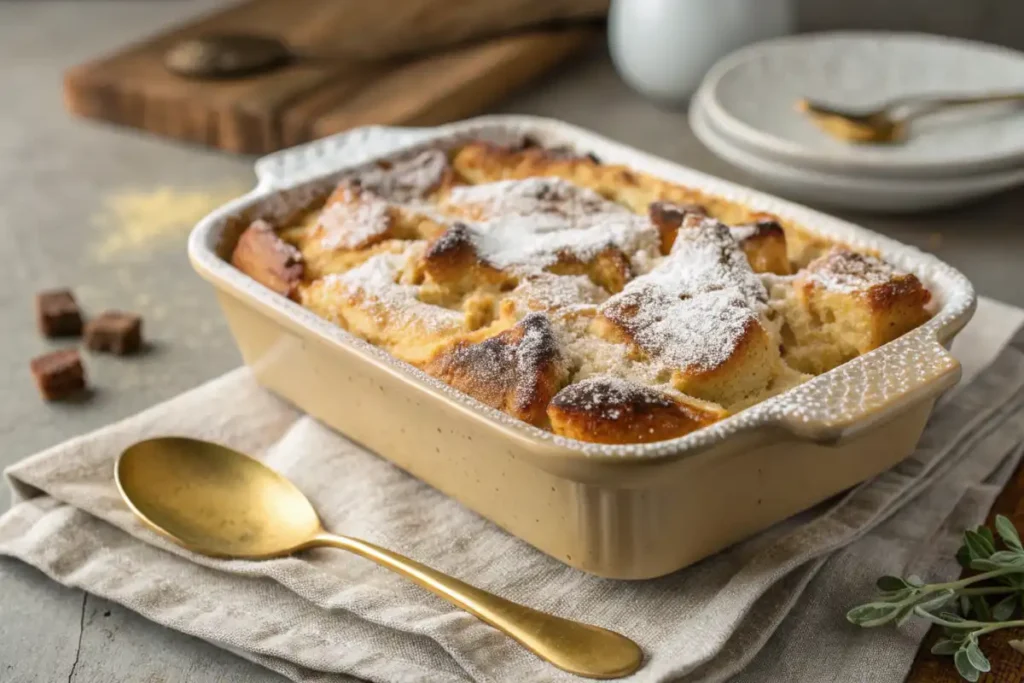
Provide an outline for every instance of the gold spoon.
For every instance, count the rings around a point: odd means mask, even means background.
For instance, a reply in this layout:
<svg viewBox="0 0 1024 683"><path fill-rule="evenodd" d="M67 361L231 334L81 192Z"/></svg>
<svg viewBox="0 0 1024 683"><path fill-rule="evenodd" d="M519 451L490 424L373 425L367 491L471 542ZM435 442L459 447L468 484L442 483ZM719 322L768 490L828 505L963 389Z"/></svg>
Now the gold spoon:
<svg viewBox="0 0 1024 683"><path fill-rule="evenodd" d="M1002 93L974 96L914 96L894 99L875 109L855 111L837 108L807 99L797 100L797 110L808 115L814 123L826 133L843 141L857 143L897 143L905 140L909 123L915 119L947 109L982 104L1024 101L1024 92Z"/></svg>
<svg viewBox="0 0 1024 683"><path fill-rule="evenodd" d="M315 547L331 547L353 552L405 577L509 635L533 653L563 670L585 677L606 679L627 676L641 667L643 654L637 643L606 629L549 615L486 592L391 551L354 538L326 533L311 503L290 481L256 460L224 446L189 438L165 437L139 442L123 452L115 465L115 480L126 503L147 526L187 549L207 556L248 559L265 559L284 556Z"/></svg>

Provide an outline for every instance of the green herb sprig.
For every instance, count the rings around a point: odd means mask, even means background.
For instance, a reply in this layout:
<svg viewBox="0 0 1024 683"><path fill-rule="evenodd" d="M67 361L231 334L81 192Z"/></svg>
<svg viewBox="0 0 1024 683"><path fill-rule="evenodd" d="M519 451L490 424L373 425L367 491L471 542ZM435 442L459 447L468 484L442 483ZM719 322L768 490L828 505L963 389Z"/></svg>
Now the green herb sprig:
<svg viewBox="0 0 1024 683"><path fill-rule="evenodd" d="M883 576L875 583L880 592L874 601L853 608L846 615L849 621L863 627L876 627L891 623L900 625L912 618L917 617L942 627L945 635L930 650L936 655L952 655L959 674L968 681L977 681L982 673L991 670L991 664L979 645L979 637L997 630L1024 626L1024 619L1019 618L1024 598L1024 548L1017 530L1008 518L998 515L994 523L999 543L991 530L985 527L965 531L962 545L955 556L963 567L978 573L956 581L928 584L916 576ZM1010 640L1009 645L1024 654L1024 640Z"/></svg>

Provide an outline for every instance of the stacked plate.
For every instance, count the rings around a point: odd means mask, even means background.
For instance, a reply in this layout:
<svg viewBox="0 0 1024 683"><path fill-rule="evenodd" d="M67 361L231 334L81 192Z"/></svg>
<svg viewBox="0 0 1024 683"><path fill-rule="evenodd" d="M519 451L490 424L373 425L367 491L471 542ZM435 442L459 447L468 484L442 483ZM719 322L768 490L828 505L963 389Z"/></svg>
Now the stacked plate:
<svg viewBox="0 0 1024 683"><path fill-rule="evenodd" d="M950 206L1024 184L1024 104L979 105L935 114L912 123L906 141L899 144L851 144L829 137L794 106L803 97L853 111L870 109L894 98L921 94L968 95L1015 91L1024 93L1024 53L980 43L922 34L854 32L805 35L774 40L744 48L720 61L709 72L691 103L690 121L695 134L712 152L752 175L765 189L803 202L843 209L906 212Z"/></svg>

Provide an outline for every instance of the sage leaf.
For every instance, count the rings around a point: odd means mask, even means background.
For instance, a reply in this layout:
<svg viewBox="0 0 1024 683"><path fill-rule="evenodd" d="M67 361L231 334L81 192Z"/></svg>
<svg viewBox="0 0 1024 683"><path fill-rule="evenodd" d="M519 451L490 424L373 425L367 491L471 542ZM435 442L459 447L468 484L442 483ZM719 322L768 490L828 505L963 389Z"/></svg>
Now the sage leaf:
<svg viewBox="0 0 1024 683"><path fill-rule="evenodd" d="M930 613L940 608L949 602L954 595L954 591L947 589L938 592L928 599L921 602L916 605L916 610Z"/></svg>
<svg viewBox="0 0 1024 683"><path fill-rule="evenodd" d="M982 559L987 558L992 555L995 551L994 543L990 542L986 537L977 532L969 530L965 532L965 543L970 550L972 555L976 559Z"/></svg>
<svg viewBox="0 0 1024 683"><path fill-rule="evenodd" d="M983 526L979 526L975 531L979 534L992 546L993 550L995 549L995 539L991 529Z"/></svg>
<svg viewBox="0 0 1024 683"><path fill-rule="evenodd" d="M1013 594L1005 597L992 607L992 616L997 621L1007 621L1011 619L1016 610L1017 596Z"/></svg>
<svg viewBox="0 0 1024 683"><path fill-rule="evenodd" d="M968 638L969 634L967 631L946 627L943 627L943 631L948 640L952 640L957 643L961 643Z"/></svg>
<svg viewBox="0 0 1024 683"><path fill-rule="evenodd" d="M909 605L899 610L895 623L896 627L901 627L914 616L913 605Z"/></svg>
<svg viewBox="0 0 1024 683"><path fill-rule="evenodd" d="M990 662L979 647L976 641L972 641L966 649L968 659L974 668L981 672L988 672L991 668Z"/></svg>
<svg viewBox="0 0 1024 683"><path fill-rule="evenodd" d="M887 575L879 578L876 582L877 588L883 591L890 592L900 591L906 588L908 585L904 579L896 576Z"/></svg>
<svg viewBox="0 0 1024 683"><path fill-rule="evenodd" d="M1003 575L996 578L999 583L1021 590L1024 589L1024 576L1017 574L1019 575Z"/></svg>
<svg viewBox="0 0 1024 683"><path fill-rule="evenodd" d="M917 575L911 574L906 579L907 584L913 587L920 587L924 585L924 581Z"/></svg>
<svg viewBox="0 0 1024 683"><path fill-rule="evenodd" d="M1016 651L1024 655L1024 640L1009 640L1008 645Z"/></svg>
<svg viewBox="0 0 1024 683"><path fill-rule="evenodd" d="M1024 553L1020 553L1015 551L1004 550L995 553L987 558L989 561L1012 567L1024 565Z"/></svg>
<svg viewBox="0 0 1024 683"><path fill-rule="evenodd" d="M997 515L995 521L995 526L998 533L1004 544L1008 547L1018 551L1024 551L1019 535L1013 523L1006 517L1002 515Z"/></svg>
<svg viewBox="0 0 1024 683"><path fill-rule="evenodd" d="M1004 565L994 562L988 559L974 559L969 563L969 568L979 571L985 572L1000 569L1005 569Z"/></svg>
<svg viewBox="0 0 1024 683"><path fill-rule="evenodd" d="M855 607L847 612L846 619L852 623L865 627L869 627L883 624L895 618L898 606L891 603L879 603L869 603Z"/></svg>
<svg viewBox="0 0 1024 683"><path fill-rule="evenodd" d="M960 609L961 613L964 618L970 616L971 610L971 602L969 596L962 595L959 597Z"/></svg>
<svg viewBox="0 0 1024 683"><path fill-rule="evenodd" d="M898 591L883 591L877 594L878 601L891 602L899 602L913 594L917 590L913 588L909 587Z"/></svg>
<svg viewBox="0 0 1024 683"><path fill-rule="evenodd" d="M964 679L973 683L979 680L980 674L979 670L973 666L968 656L966 649L962 648L954 654L954 662L957 670Z"/></svg>
<svg viewBox="0 0 1024 683"><path fill-rule="evenodd" d="M941 655L954 655L960 648L960 644L954 640L944 639L936 642L930 650L932 654Z"/></svg>
<svg viewBox="0 0 1024 683"><path fill-rule="evenodd" d="M958 563L964 568L970 568L970 564L973 558L972 557L969 549L966 545L962 545L957 552L955 557Z"/></svg>
<svg viewBox="0 0 1024 683"><path fill-rule="evenodd" d="M993 614L989 605L985 598L982 596L971 596L970 601L974 612L978 620L985 621L991 621L993 618Z"/></svg>

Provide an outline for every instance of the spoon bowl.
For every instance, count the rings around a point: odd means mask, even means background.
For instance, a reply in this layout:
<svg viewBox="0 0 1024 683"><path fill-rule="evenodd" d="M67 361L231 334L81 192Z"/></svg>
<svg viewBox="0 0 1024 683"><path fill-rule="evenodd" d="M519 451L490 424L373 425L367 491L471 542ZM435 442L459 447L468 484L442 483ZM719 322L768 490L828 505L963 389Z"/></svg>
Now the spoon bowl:
<svg viewBox="0 0 1024 683"><path fill-rule="evenodd" d="M355 553L405 577L500 630L543 659L566 671L591 678L618 678L635 672L643 662L643 652L636 643L610 630L550 615L489 593L394 552L359 539L327 533L309 500L287 479L256 460L224 446L189 438L165 437L139 442L123 452L115 466L115 478L119 491L131 510L150 528L189 550L213 557L264 559L284 556L311 547L331 547Z"/></svg>
<svg viewBox="0 0 1024 683"><path fill-rule="evenodd" d="M201 554L220 557L262 559L288 555L300 549L322 530L319 518L306 497L290 481L252 458L218 444L184 438L169 437L140 442L128 448L117 461L116 480L122 495L135 512L150 528Z"/></svg>

